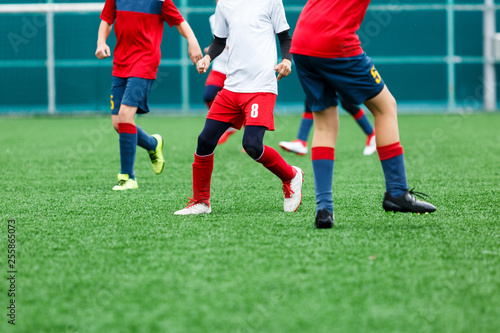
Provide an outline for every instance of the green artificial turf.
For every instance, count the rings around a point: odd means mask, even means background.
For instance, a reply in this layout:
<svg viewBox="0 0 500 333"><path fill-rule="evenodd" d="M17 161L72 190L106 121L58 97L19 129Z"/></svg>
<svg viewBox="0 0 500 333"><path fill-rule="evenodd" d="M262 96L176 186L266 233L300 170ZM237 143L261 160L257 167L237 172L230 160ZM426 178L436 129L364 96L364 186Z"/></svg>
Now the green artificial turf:
<svg viewBox="0 0 500 333"><path fill-rule="evenodd" d="M296 213L283 213L281 183L275 176L241 152L241 133L236 134L224 145L217 148L212 183L212 214L201 216L173 216L173 212L184 207L192 193L191 165L198 135L203 126L204 117L139 117L138 122L148 133L161 133L165 139L166 168L159 177L152 172L147 153L139 148L136 159L137 191L111 192L119 171L118 135L111 130L110 118L0 118L0 210L1 214L0 255L0 307L0 332L401 332L498 332L500 328L500 113L472 115L400 115L401 140L404 147L409 185L432 196L428 200L437 206L437 213L423 216L385 213L381 206L384 189L383 175L377 156L362 156L365 137L350 116L342 116L336 151L334 186L335 226L332 230L314 230L315 200L311 158L282 153L287 162L305 169L303 204ZM7 219L16 219L16 326L8 325ZM278 149L278 141L295 139L300 116L276 116L276 133L268 132L264 143Z"/></svg>

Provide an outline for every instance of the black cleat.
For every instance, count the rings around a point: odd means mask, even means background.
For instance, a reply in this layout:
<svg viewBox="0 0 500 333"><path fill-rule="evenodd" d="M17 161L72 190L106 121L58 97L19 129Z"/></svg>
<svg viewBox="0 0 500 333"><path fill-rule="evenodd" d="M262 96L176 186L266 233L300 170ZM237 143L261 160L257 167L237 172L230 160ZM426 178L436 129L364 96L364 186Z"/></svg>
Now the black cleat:
<svg viewBox="0 0 500 333"><path fill-rule="evenodd" d="M333 213L331 213L326 209L319 209L316 215L315 223L315 227L321 229L332 228L334 224L334 217Z"/></svg>
<svg viewBox="0 0 500 333"><path fill-rule="evenodd" d="M436 212L436 207L428 202L416 200L416 196L423 199L428 196L423 193L414 191L413 190L407 190L400 196L396 198L392 196L389 192L385 192L385 195L383 201L383 207L385 211L400 212L408 212L420 214Z"/></svg>

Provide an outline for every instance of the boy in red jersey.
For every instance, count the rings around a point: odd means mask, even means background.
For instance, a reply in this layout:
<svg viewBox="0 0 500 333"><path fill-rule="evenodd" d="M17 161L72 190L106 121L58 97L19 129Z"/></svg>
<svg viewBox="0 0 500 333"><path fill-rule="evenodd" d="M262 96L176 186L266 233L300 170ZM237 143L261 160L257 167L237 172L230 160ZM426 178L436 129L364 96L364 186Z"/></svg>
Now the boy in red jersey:
<svg viewBox="0 0 500 333"><path fill-rule="evenodd" d="M161 57L160 46L163 34L163 21L167 22L170 27L175 26L183 37L187 39L189 46L188 52L193 65L203 56L197 40L191 28L179 12L171 0L106 0L101 16L102 21L99 28L96 55L97 59L103 59L112 55L110 49L106 42L114 23L117 41L114 53L111 102L112 122L114 128L119 134L121 171L118 175L118 183L112 190L126 190L138 188L134 172L134 167L137 144L148 151L152 162L154 172L158 174L163 170L164 160L162 153L163 138L159 135L150 136L134 123L135 113L149 113L147 98L153 82L156 76Z"/></svg>
<svg viewBox="0 0 500 333"><path fill-rule="evenodd" d="M314 174L317 206L315 224L316 228L332 228L334 222L333 211L332 188L334 157L334 149L338 131L338 94L347 102L357 105L364 103L374 116L375 122L377 149L385 177L386 191L383 201L383 207L386 211L424 213L433 212L437 209L431 204L416 199L414 195L421 194L408 189L403 153L399 138L396 102L372 62L363 51L357 33L371 0L333 0L329 1L309 0L299 17L295 31L291 51L294 55L300 81L306 94L308 104L313 113L315 129L311 151Z"/></svg>
<svg viewBox="0 0 500 333"><path fill-rule="evenodd" d="M275 174L283 182L284 204L284 212L295 212L301 204L302 194L303 173L301 169L287 164L278 152L272 148L263 145L265 130L274 130L273 112L277 93L277 81L291 72L291 56L289 51L291 39L283 5L281 0L254 0L250 1L232 0L221 0L217 3L214 31L214 39L207 53L196 65L200 74L206 72L212 60L222 53L226 45L226 38L231 38L227 64L227 77L224 83L224 87L217 95L209 111L204 128L199 136L193 166L193 197L185 208L176 212L175 215L182 215L210 213L210 186L214 160L214 151L221 136L230 126L240 129L245 122L243 147L249 156ZM283 61L277 65L276 34L279 38ZM274 71L278 72L277 79Z"/></svg>

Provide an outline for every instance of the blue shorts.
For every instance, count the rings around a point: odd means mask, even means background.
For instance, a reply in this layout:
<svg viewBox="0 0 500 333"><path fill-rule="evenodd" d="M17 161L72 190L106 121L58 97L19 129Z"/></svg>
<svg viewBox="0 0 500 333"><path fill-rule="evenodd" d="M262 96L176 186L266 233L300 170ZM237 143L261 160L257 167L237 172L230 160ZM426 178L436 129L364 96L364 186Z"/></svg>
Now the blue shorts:
<svg viewBox="0 0 500 333"><path fill-rule="evenodd" d="M112 115L118 115L121 104L138 108L137 113L145 113L149 112L148 97L152 84L154 80L134 77L124 78L113 76L112 80L111 95L111 111Z"/></svg>
<svg viewBox="0 0 500 333"><path fill-rule="evenodd" d="M358 56L347 58L323 58L293 54L293 56L299 78L302 86L305 92L308 105L311 111L321 111L329 107L338 105L338 98L337 94L348 103L359 105L372 98L382 91L385 84L379 74L370 58L364 53Z"/></svg>

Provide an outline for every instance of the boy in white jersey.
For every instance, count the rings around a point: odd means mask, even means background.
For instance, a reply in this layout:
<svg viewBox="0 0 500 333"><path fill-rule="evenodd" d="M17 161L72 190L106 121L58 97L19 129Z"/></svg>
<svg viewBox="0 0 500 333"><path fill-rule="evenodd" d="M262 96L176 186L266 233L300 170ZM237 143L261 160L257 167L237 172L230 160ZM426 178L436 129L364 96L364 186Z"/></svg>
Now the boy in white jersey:
<svg viewBox="0 0 500 333"><path fill-rule="evenodd" d="M274 130L273 112L277 93L277 81L291 73L291 57L290 52L291 40L283 6L282 0L255 0L251 1L231 0L220 0L217 5L215 16L214 39L206 55L197 64L198 73L205 73L213 59L225 50L226 38L231 46L228 53L227 74L223 89L217 95L209 111L204 128L198 138L198 144L193 165L193 196L185 208L174 213L180 215L210 213L210 186L214 157L214 151L221 136L230 126L240 129L244 122L246 127L243 138L243 147L249 156L263 165L282 180L284 196L284 212L295 212L301 204L303 175L302 169L288 165L278 152L272 148L263 145L263 138L266 130ZM277 52L275 34L279 38L283 61L277 65ZM277 78L274 71L278 72Z"/></svg>

